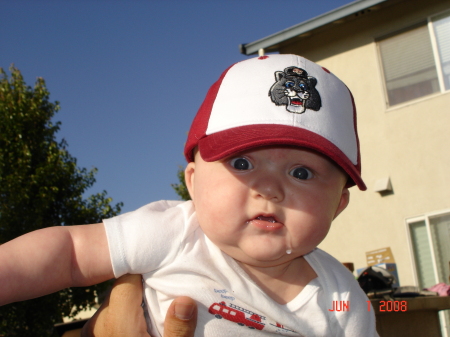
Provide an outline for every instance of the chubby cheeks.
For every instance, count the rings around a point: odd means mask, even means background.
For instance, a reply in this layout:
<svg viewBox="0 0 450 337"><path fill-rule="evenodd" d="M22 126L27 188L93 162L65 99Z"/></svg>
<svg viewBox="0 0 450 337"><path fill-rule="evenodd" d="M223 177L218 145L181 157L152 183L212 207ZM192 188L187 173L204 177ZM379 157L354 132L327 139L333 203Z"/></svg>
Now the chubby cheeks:
<svg viewBox="0 0 450 337"><path fill-rule="evenodd" d="M310 252L324 239L334 218L345 209L349 201L349 190L345 187L347 177L335 164L325 157L313 151L294 147L282 146L271 146L249 150L219 161L207 162L202 159L200 153L196 152L195 161L188 164L185 173L187 187L194 203L199 223L208 238L223 251L235 259L246 264L263 267L269 267L287 262Z"/></svg>

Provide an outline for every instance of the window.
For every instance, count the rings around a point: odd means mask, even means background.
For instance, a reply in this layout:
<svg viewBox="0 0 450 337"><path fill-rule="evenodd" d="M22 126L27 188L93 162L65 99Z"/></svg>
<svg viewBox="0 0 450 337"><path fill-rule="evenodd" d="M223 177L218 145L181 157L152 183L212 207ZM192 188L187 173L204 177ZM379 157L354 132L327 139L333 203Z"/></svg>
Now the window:
<svg viewBox="0 0 450 337"><path fill-rule="evenodd" d="M441 282L449 283L450 271L449 267L450 259L450 211L432 215L426 215L422 217L411 219L407 221L409 229L418 285L421 288L427 288Z"/></svg>
<svg viewBox="0 0 450 337"><path fill-rule="evenodd" d="M378 44L387 94L388 105L391 106L435 93L450 90L450 12L431 18L428 22L398 34L379 40Z"/></svg>
<svg viewBox="0 0 450 337"><path fill-rule="evenodd" d="M426 223L423 219L410 224L410 231L411 239L413 247L414 261L416 266L416 274L418 282L420 288L430 287L437 283L435 280L435 275L433 269L433 265L430 246L427 231Z"/></svg>
<svg viewBox="0 0 450 337"><path fill-rule="evenodd" d="M434 33L436 40L440 64L439 65L441 69L443 75L443 79L445 90L450 90L450 16L447 12L447 15L443 15L436 17L433 23Z"/></svg>
<svg viewBox="0 0 450 337"><path fill-rule="evenodd" d="M416 218L407 220L409 232L416 277L419 288L428 288L438 283L449 283L450 271L449 265L450 263L450 210L436 214L431 214ZM444 310L439 313L441 324L442 336L450 336L450 310Z"/></svg>

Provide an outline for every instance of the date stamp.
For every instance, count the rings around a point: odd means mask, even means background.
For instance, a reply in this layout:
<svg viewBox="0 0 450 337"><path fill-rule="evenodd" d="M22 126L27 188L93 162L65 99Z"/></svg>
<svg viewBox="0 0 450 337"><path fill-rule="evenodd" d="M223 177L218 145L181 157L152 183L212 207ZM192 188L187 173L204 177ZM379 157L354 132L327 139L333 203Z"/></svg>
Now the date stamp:
<svg viewBox="0 0 450 337"><path fill-rule="evenodd" d="M397 300L389 301L385 301L381 300L383 301L379 301L379 309L378 307L379 312L404 312L408 311L408 301L395 301ZM338 311L336 312L345 311L350 311L350 301L332 301L331 308L327 311ZM367 301L367 310L370 311L372 310L371 301Z"/></svg>
<svg viewBox="0 0 450 337"><path fill-rule="evenodd" d="M350 311L350 301L332 301L332 308L327 310L331 311Z"/></svg>
<svg viewBox="0 0 450 337"><path fill-rule="evenodd" d="M382 312L406 312L408 309L408 305L407 301L397 301L393 300L395 301L380 301L379 304L379 311ZM368 305L368 310L369 312L371 307L370 305L370 301L367 301Z"/></svg>

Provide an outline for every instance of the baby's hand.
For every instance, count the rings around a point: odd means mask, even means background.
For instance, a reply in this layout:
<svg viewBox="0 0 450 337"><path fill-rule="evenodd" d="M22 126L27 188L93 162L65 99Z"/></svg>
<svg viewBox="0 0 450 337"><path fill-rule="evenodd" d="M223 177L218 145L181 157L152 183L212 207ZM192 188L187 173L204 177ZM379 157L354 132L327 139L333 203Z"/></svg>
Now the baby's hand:
<svg viewBox="0 0 450 337"><path fill-rule="evenodd" d="M110 295L105 301L96 313L85 325L82 330L81 337L149 337L142 307L142 283L140 275L124 275L116 281ZM195 332L197 317L197 309L195 301L187 297L181 297L174 300L169 308L166 316L164 337L193 337Z"/></svg>

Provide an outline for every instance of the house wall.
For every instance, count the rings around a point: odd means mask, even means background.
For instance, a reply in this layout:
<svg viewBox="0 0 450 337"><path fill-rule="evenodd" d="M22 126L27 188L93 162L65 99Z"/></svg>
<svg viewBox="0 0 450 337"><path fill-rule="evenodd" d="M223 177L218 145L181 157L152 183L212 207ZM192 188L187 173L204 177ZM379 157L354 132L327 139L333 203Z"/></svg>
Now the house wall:
<svg viewBox="0 0 450 337"><path fill-rule="evenodd" d="M409 246L406 219L426 213L450 208L450 114L450 92L436 94L394 107L387 107L381 68L375 39L408 27L450 8L450 1L442 0L422 1L410 0L405 1L393 1L391 5L360 15L340 24L336 24L281 48L279 53L290 53L302 55L329 69L347 84L354 96L358 112L358 124L362 158L362 175L369 190L362 192L355 187L351 188L351 201L349 207L334 222L329 234L320 247L342 262L353 262L356 268L367 266L365 252L390 246L397 264L401 285L415 285L412 255ZM394 194L383 196L373 190L375 181L390 176Z"/></svg>

